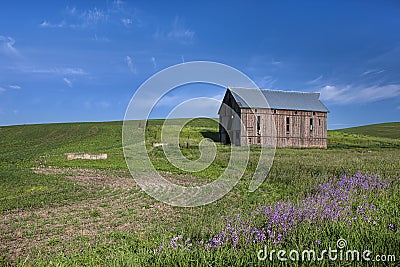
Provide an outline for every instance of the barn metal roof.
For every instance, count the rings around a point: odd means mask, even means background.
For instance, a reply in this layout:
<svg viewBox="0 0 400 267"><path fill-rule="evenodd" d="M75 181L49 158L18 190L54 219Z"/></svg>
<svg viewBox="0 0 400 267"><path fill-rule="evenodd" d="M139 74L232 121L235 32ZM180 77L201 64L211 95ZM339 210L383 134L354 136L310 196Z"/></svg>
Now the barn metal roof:
<svg viewBox="0 0 400 267"><path fill-rule="evenodd" d="M314 92L305 92L285 91L261 89L235 88L229 87L228 90L230 90L232 94L235 99L242 107L247 108L268 108L277 109L300 110L307 111L330 112L327 108L319 99L320 93ZM266 98L264 99L263 100L262 94Z"/></svg>

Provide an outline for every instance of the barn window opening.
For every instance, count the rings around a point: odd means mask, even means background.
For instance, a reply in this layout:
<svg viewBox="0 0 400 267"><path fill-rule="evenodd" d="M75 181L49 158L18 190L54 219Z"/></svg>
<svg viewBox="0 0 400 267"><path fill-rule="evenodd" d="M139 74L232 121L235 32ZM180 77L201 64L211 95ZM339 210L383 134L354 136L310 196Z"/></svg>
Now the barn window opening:
<svg viewBox="0 0 400 267"><path fill-rule="evenodd" d="M257 109L255 109L255 112L257 112Z"/></svg>
<svg viewBox="0 0 400 267"><path fill-rule="evenodd" d="M290 118L288 117L286 117L286 132L289 133L290 129Z"/></svg>
<svg viewBox="0 0 400 267"><path fill-rule="evenodd" d="M319 126L321 126L321 120L319 118Z"/></svg>
<svg viewBox="0 0 400 267"><path fill-rule="evenodd" d="M274 108L274 114L276 114L276 110Z"/></svg>
<svg viewBox="0 0 400 267"><path fill-rule="evenodd" d="M257 134L261 134L261 116L257 116Z"/></svg>
<svg viewBox="0 0 400 267"><path fill-rule="evenodd" d="M313 111L313 115L316 115L315 111L314 113Z"/></svg>
<svg viewBox="0 0 400 267"><path fill-rule="evenodd" d="M310 131L313 131L313 118L310 118Z"/></svg>
<svg viewBox="0 0 400 267"><path fill-rule="evenodd" d="M297 115L297 111L295 111L296 116Z"/></svg>

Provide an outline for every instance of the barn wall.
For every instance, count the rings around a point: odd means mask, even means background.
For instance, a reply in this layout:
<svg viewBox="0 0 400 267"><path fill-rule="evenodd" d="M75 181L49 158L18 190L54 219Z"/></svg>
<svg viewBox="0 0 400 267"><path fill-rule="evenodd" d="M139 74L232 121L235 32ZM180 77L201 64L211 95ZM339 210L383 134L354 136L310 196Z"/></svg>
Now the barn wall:
<svg viewBox="0 0 400 267"><path fill-rule="evenodd" d="M327 148L327 114L323 112L284 110L258 109L251 109L247 108L241 110L241 115L244 127L241 132L241 145L250 145L271 144L275 141L277 147L312 147ZM260 133L257 132L257 116L260 116L261 122ZM273 133L272 120L274 122L276 134ZM289 131L287 131L287 126L286 121L289 117ZM312 129L310 125L310 119L312 119ZM272 140L271 136L276 136L275 140Z"/></svg>
<svg viewBox="0 0 400 267"><path fill-rule="evenodd" d="M220 141L224 144L228 144L232 143L232 144L240 146L241 144L241 131L242 133L241 124L241 109L228 89L224 97L223 102L220 108L219 113L219 123L220 121L219 127Z"/></svg>
<svg viewBox="0 0 400 267"><path fill-rule="evenodd" d="M272 115L271 110L267 109L250 109L246 108L241 110L241 116L244 128L242 129L241 142L244 145L255 145L266 144L273 145L274 141L271 137L275 136L274 131L275 130L273 126L274 122L274 118ZM260 129L258 132L257 125L257 117L260 116Z"/></svg>

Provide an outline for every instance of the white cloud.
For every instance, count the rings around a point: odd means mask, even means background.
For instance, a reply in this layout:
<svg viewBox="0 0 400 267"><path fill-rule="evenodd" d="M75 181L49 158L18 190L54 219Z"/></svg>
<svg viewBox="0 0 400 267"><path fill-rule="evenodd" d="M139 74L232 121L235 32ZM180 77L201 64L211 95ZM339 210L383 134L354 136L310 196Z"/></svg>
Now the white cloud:
<svg viewBox="0 0 400 267"><path fill-rule="evenodd" d="M75 7L71 8L66 6L64 14L66 14L62 20L58 23L53 23L47 20L43 20L39 25L40 27L45 28L84 28L88 27L93 26L101 22L107 22L109 18L109 10L103 10L96 7L85 10L79 10Z"/></svg>
<svg viewBox="0 0 400 267"><path fill-rule="evenodd" d="M278 66L280 66L282 63L282 61L274 60L276 59L272 58L271 63L271 65Z"/></svg>
<svg viewBox="0 0 400 267"><path fill-rule="evenodd" d="M57 68L53 68L41 69L32 68L22 69L26 72L39 73L46 74L50 74L69 75L87 75L87 71L86 73L82 68L80 68L60 67L62 68L55 67Z"/></svg>
<svg viewBox="0 0 400 267"><path fill-rule="evenodd" d="M182 20L177 16L176 16L172 24L172 25L171 29L165 32L163 31L158 30L153 34L153 38L156 39L164 39L168 40L175 41L182 44L189 44L193 43L195 37L195 33L193 30L186 28Z"/></svg>
<svg viewBox="0 0 400 267"><path fill-rule="evenodd" d="M71 89L72 87L72 81L69 79L64 77L63 80Z"/></svg>
<svg viewBox="0 0 400 267"><path fill-rule="evenodd" d="M334 86L330 86L328 85L324 87L323 87L320 92L321 94L321 98L322 100L331 101L342 101L348 98L348 97L346 94L346 93L349 89L348 87L340 89Z"/></svg>
<svg viewBox="0 0 400 267"><path fill-rule="evenodd" d="M133 22L133 20L129 18L125 18L121 19L121 21L125 27L129 27Z"/></svg>
<svg viewBox="0 0 400 267"><path fill-rule="evenodd" d="M48 21L44 20L43 22L39 24L40 27L45 28L61 28L67 26L65 22L66 21L63 21L59 23L55 24L51 23Z"/></svg>
<svg viewBox="0 0 400 267"><path fill-rule="evenodd" d="M89 9L81 13L80 16L83 20L86 25L95 24L96 24L102 21L107 21L109 16L107 13L107 11L102 10L95 7L96 8Z"/></svg>
<svg viewBox="0 0 400 267"><path fill-rule="evenodd" d="M379 55L368 60L367 64L372 64L375 66L379 66L385 63L386 62L391 61L395 59L398 59L400 55L400 44L389 49L385 52Z"/></svg>
<svg viewBox="0 0 400 267"><path fill-rule="evenodd" d="M38 25L41 27L50 27L50 23L48 21L44 21Z"/></svg>
<svg viewBox="0 0 400 267"><path fill-rule="evenodd" d="M118 9L123 9L124 2L120 0L116 0L114 1L113 2L114 6Z"/></svg>
<svg viewBox="0 0 400 267"><path fill-rule="evenodd" d="M189 42L190 44L193 40L195 36L195 32L185 27L183 23L177 15L174 20L172 29L168 34L168 38L177 40L180 42L187 43Z"/></svg>
<svg viewBox="0 0 400 267"><path fill-rule="evenodd" d="M14 89L20 89L22 88L18 85L9 85L9 88Z"/></svg>
<svg viewBox="0 0 400 267"><path fill-rule="evenodd" d="M44 68L29 66L15 66L13 67L9 67L8 69L17 73L25 73L42 75L46 75L61 76L61 78L66 77L70 80L71 80L71 76L73 78L77 76L84 76L89 74L83 69L78 67L62 67ZM15 89L20 89L19 85L11 85L8 87Z"/></svg>
<svg viewBox="0 0 400 267"><path fill-rule="evenodd" d="M271 76L267 75L260 78L256 79L256 81L255 81L258 87L264 89L270 89L277 80Z"/></svg>
<svg viewBox="0 0 400 267"><path fill-rule="evenodd" d="M371 69L369 70L368 70L362 73L361 76L369 75L378 74L385 72L385 70L383 69Z"/></svg>
<svg viewBox="0 0 400 267"><path fill-rule="evenodd" d="M323 79L323 75L321 75L316 78L312 80L306 82L306 84L313 85L313 84L317 84Z"/></svg>
<svg viewBox="0 0 400 267"><path fill-rule="evenodd" d="M72 7L71 9L68 5L65 9L67 13L71 15L75 15L77 12L77 11L76 7Z"/></svg>
<svg viewBox="0 0 400 267"><path fill-rule="evenodd" d="M362 87L349 85L342 87L328 85L324 87L320 90L321 95L321 99L333 103L339 104L362 103L366 103L378 101L392 98L400 96L400 84L390 84L392 85L376 86Z"/></svg>
<svg viewBox="0 0 400 267"><path fill-rule="evenodd" d="M125 4L121 1L114 1L111 3L107 4L107 7L101 8L94 7L86 9L80 9L76 7L71 7L67 6L62 13L63 17L59 20L62 22L57 23L51 22L47 20L43 20L39 25L40 27L45 28L93 28L103 24L117 25L121 25L128 27L134 24L139 25L141 21L137 17L136 10L131 10L124 8Z"/></svg>
<svg viewBox="0 0 400 267"><path fill-rule="evenodd" d="M14 46L15 44L15 40L11 37L4 36L0 35L0 52L2 52L9 55L19 55L19 53L17 50Z"/></svg>
<svg viewBox="0 0 400 267"><path fill-rule="evenodd" d="M130 71L134 74L138 73L137 72L133 62L133 60L130 56L126 56L126 59L127 65Z"/></svg>
<svg viewBox="0 0 400 267"><path fill-rule="evenodd" d="M157 64L156 59L155 57L151 57L152 65L153 63L153 68L156 69L157 68Z"/></svg>

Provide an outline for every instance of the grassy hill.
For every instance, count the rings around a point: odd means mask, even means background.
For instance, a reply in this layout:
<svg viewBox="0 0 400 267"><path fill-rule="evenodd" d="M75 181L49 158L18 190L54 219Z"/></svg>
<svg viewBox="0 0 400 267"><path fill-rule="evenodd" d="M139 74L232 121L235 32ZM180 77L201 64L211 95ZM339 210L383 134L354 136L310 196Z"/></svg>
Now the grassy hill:
<svg viewBox="0 0 400 267"><path fill-rule="evenodd" d="M64 153L75 152L100 153L108 153L111 155L120 155L119 159L120 161L122 153L121 144L122 122L117 121L115 122L77 123L47 124L37 125L6 126L0 127L0 165L11 163L32 161L33 159L40 160L38 156L47 157L56 156L60 156L64 157ZM332 131L328 131L328 148L393 148L400 147L400 122L395 122L357 127ZM182 135L189 135L193 144L206 137L216 140L218 139L218 125L215 121L207 119L197 119L190 122L188 127L184 128ZM149 131L148 138L149 143L160 140L160 130L164 120L151 120L148 124ZM180 120L175 120L178 124Z"/></svg>
<svg viewBox="0 0 400 267"><path fill-rule="evenodd" d="M229 194L214 203L196 208L172 207L159 202L145 194L134 182L127 169L121 145L122 122L106 122L102 123L74 123L14 126L0 127L0 237L0 266L12 264L38 266L47 266L51 263L58 266L93 266L116 265L151 266L186 265L190 262L199 266L207 265L216 266L267 265L257 260L256 252L264 246L246 243L245 229L238 230L242 238L236 248L229 242L220 248L207 250L203 247L227 226L224 218L240 215L247 221L249 213L257 217L250 227L264 227L267 222L265 216L255 215L261 206L270 206L279 216L292 213L285 210L285 206L305 210L300 216L309 216L285 232L281 242L276 243L268 239L264 244L277 249L314 248L317 240L326 250L328 246L335 247L338 237L345 238L352 249L365 250L365 244L373 244L375 252L391 254L397 251L400 244L398 228L400 224L400 185L399 181L400 141L396 134L400 128L400 123L366 126L328 132L328 149L299 149L287 148L277 149L272 167L264 183L253 193L248 192L248 185L258 162L260 147L252 147L246 173ZM229 160L230 148L217 143L217 156L213 163L205 169L194 173L185 172L170 164L166 158L161 147L152 147L151 142L160 141L160 132L163 120L151 120L146 127L148 154L157 170L168 178L186 184L209 182L223 172ZM216 140L218 136L218 123L207 119L196 119L183 128L181 135L182 145L181 152L189 159L194 160L201 156L197 145L205 137ZM65 153L108 153L108 160L66 160ZM344 215L340 218L320 219L331 215L332 207L351 211L353 215ZM369 179L366 184L359 176L351 178L356 172L362 172ZM181 246L176 249L170 248L173 237ZM319 192L340 184L336 191ZM346 201L330 197L343 197L343 191L348 193ZM345 183L340 183L344 173L350 178ZM319 211L312 218L308 215L313 209ZM364 212L364 205L375 207ZM279 230L279 224L273 226L274 232ZM353 191L345 191L359 183ZM161 246L165 249L159 253L155 253Z"/></svg>
<svg viewBox="0 0 400 267"><path fill-rule="evenodd" d="M0 127L0 166L13 165L32 167L50 165L66 167L90 167L104 169L124 169L126 166L121 145L122 139L122 121L112 122L74 123L10 126ZM400 130L400 123L389 123L337 130L328 131L328 150L334 150L347 148L358 149L400 148L400 139L397 134ZM188 143L189 147L182 150L183 154L189 158L194 159L199 156L198 145L203 138L209 138L218 141L218 122L208 119L195 119L186 125L181 132L182 145ZM157 159L155 163L158 167L166 171L180 172L169 163L166 158L162 158L162 148L152 148L151 143L161 141L161 127L165 120L151 120L147 123L146 140L150 155ZM87 161L83 160L71 161L65 161L65 153L89 153L93 154L108 153L108 161ZM215 169L223 170L226 162L222 160ZM226 154L227 148L217 143L218 149ZM175 119L173 123L179 124L181 120ZM251 148L255 151L260 151L256 148ZM203 176L210 175L203 172Z"/></svg>
<svg viewBox="0 0 400 267"><path fill-rule="evenodd" d="M350 133L354 134L385 138L396 139L400 139L400 122L393 122L389 123L385 123L368 125L356 127L348 128L337 130L337 131L345 133Z"/></svg>
<svg viewBox="0 0 400 267"><path fill-rule="evenodd" d="M386 123L362 126L358 127L348 128L330 131L328 131L328 147L333 148L367 148L372 149L377 148L381 148L400 147L400 122L394 122L392 123Z"/></svg>
<svg viewBox="0 0 400 267"><path fill-rule="evenodd" d="M69 152L87 152L94 153L98 151L105 151L121 150L121 132L122 122L106 122L102 123L73 123L57 124L27 125L0 127L0 164L23 162L31 161L39 156L43 156L55 154L61 154Z"/></svg>

